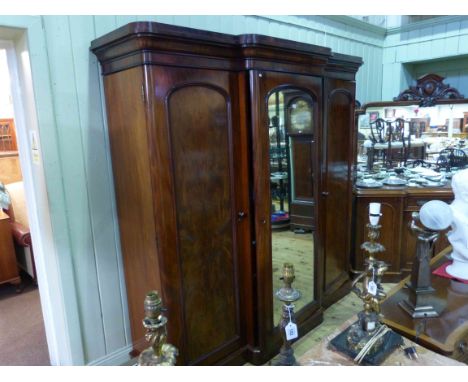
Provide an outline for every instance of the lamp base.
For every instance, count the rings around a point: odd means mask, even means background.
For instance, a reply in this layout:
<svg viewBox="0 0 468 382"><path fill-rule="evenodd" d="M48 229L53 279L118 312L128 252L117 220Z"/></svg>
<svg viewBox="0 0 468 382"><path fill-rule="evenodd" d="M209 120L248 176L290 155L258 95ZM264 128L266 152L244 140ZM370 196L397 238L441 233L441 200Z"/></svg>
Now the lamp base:
<svg viewBox="0 0 468 382"><path fill-rule="evenodd" d="M404 344L402 337L398 334L392 331L388 331L384 336L380 345L371 349L367 355L363 358L362 364L375 366L379 365L396 349L400 347ZM354 359L360 351L349 344L350 331L354 329L362 323L358 321L342 332L330 341L330 347Z"/></svg>
<svg viewBox="0 0 468 382"><path fill-rule="evenodd" d="M413 318L429 318L438 317L445 307L445 304L436 300L432 301L432 304L418 305L414 305L410 302L404 300L397 303L401 308Z"/></svg>
<svg viewBox="0 0 468 382"><path fill-rule="evenodd" d="M291 348L286 348L282 347L280 351L280 353L277 358L272 361L270 365L273 366L296 366L298 365L295 358L293 349Z"/></svg>

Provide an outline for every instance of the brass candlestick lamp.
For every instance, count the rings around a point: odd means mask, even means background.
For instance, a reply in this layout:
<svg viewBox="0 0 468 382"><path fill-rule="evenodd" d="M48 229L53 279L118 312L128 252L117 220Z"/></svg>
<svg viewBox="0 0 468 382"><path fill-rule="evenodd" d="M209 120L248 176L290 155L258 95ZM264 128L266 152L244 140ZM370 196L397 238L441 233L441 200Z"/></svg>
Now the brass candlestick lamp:
<svg viewBox="0 0 468 382"><path fill-rule="evenodd" d="M380 229L379 220L381 215L380 211L381 203L370 203L369 210L369 223L367 224L369 241L362 244L361 248L367 252L368 256L365 260L365 268L353 282L351 290L363 301L363 310L358 313L358 320L352 325L332 340L331 345L341 352L353 357L357 363L379 364L397 346L402 345L402 338L380 323L380 302L386 295L381 284L383 275L388 268L388 264L375 258L376 254L385 250L384 246L376 241L380 235Z"/></svg>
<svg viewBox="0 0 468 382"><path fill-rule="evenodd" d="M381 280L384 273L389 267L385 262L377 260L369 257L366 261L366 270L361 273L353 282L352 286L352 290L363 302L363 310L358 313L358 321L350 327L347 337L347 343L350 348L357 352L361 351L381 328L381 324L379 320L380 310L380 301L386 296L381 285ZM379 351L383 343L383 336L377 339L367 354L372 354ZM360 281L362 281L362 288L357 287Z"/></svg>
<svg viewBox="0 0 468 382"><path fill-rule="evenodd" d="M178 352L177 348L170 344L166 343L167 339L167 328L166 330L167 318L161 313L166 310L162 305L162 301L157 291L150 291L146 296L144 303L145 311L145 317L143 320L143 325L147 331L145 337L145 339L152 345L143 351L138 358L138 366L171 366L175 365Z"/></svg>
<svg viewBox="0 0 468 382"><path fill-rule="evenodd" d="M275 294L278 299L283 303L281 320L279 324L283 341L279 356L272 364L276 366L292 366L296 364L296 362L291 344L294 339L298 337L297 326L295 322L294 306L293 303L301 297L301 293L291 285L295 278L295 273L293 264L289 263L284 263L283 267L281 280L283 281L283 287L278 290Z"/></svg>
<svg viewBox="0 0 468 382"><path fill-rule="evenodd" d="M358 315L358 322L353 325L348 333L347 342L349 347L356 351L361 351L364 347L379 329L381 325L379 320L380 308L380 301L386 296L381 285L382 276L389 266L386 263L375 258L376 254L385 250L385 247L376 241L380 235L380 229L379 220L382 215L380 211L381 207L381 203L370 203L369 208L369 223L367 224L369 241L364 242L360 247L367 252L368 256L365 260L365 270L352 282L352 291L364 302L364 309ZM383 336L374 345L371 351L376 352L382 344ZM362 288L357 287L360 281L362 281Z"/></svg>

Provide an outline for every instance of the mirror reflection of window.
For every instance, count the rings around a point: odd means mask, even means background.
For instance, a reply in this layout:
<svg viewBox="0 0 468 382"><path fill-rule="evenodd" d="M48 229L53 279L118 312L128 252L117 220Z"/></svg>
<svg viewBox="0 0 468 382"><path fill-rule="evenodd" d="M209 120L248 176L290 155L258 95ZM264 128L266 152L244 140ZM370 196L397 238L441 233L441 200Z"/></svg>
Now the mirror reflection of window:
<svg viewBox="0 0 468 382"><path fill-rule="evenodd" d="M282 287L281 271L285 262L293 263L296 271L296 279L293 286L302 292L302 298L295 303L295 311L299 312L301 308L314 300L314 247L313 214L314 209L312 160L313 146L313 116L314 104L311 96L300 90L291 88L273 92L268 99L270 162L271 221L272 233L272 264L273 292ZM275 325L280 322L282 303L274 297L273 321Z"/></svg>

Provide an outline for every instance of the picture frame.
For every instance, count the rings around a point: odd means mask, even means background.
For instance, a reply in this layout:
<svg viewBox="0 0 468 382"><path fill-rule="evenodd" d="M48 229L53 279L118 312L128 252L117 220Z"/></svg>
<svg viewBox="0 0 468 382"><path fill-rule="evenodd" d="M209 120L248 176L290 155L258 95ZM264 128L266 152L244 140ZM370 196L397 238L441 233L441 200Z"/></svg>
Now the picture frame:
<svg viewBox="0 0 468 382"><path fill-rule="evenodd" d="M379 112L375 111L373 112L369 112L369 119L370 123L375 122L379 117Z"/></svg>

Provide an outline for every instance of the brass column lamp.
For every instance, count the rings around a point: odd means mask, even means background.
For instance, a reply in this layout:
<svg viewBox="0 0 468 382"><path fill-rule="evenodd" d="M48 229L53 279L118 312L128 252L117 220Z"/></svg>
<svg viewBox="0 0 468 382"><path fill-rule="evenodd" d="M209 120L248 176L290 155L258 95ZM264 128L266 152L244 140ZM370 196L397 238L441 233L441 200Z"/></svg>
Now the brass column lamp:
<svg viewBox="0 0 468 382"><path fill-rule="evenodd" d="M409 299L399 302L399 306L413 318L423 318L438 317L445 306L445 302L436 298L433 294L434 290L431 285L431 276L430 259L432 255L434 244L439 237L441 231L449 227L452 221L452 213L449 205L441 201L435 200L426 203L421 207L420 212L413 212L410 228L417 239L416 255L413 263L410 281L407 285L409 293Z"/></svg>
<svg viewBox="0 0 468 382"><path fill-rule="evenodd" d="M146 329L145 339L152 345L141 353L138 359L138 366L171 366L175 365L178 352L177 348L172 345L167 343L167 331L166 327L167 323L167 318L162 314L166 309L162 306L162 301L157 291L150 291L146 296L144 303L145 311L145 317L143 320L143 325Z"/></svg>
<svg viewBox="0 0 468 382"><path fill-rule="evenodd" d="M283 303L281 320L279 326L281 332L283 343L277 360L272 363L275 366L291 366L296 365L296 360L294 356L294 352L291 346L293 340L298 337L297 326L295 320L294 307L293 302L297 301L301 296L300 292L292 286L295 276L294 266L290 263L284 263L283 267L281 280L283 281L283 287L278 290L275 294L278 299Z"/></svg>

